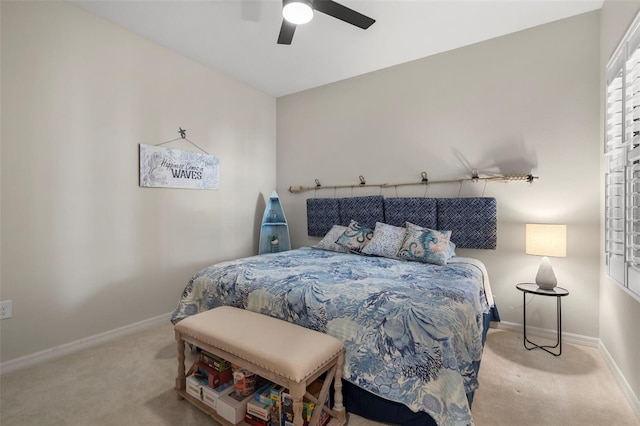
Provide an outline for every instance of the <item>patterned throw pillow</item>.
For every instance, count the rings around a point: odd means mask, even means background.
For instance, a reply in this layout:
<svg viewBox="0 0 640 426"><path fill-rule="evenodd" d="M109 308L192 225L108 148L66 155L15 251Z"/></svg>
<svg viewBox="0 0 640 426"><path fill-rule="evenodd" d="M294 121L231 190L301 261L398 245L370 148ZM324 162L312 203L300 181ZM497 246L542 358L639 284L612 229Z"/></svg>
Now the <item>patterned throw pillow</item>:
<svg viewBox="0 0 640 426"><path fill-rule="evenodd" d="M336 240L336 244L347 248L352 252L357 253L361 253L362 251L370 241L373 235L373 232L370 228L360 225L357 221L351 220L349 225L342 235Z"/></svg>
<svg viewBox="0 0 640 426"><path fill-rule="evenodd" d="M339 225L333 225L329 232L325 236L320 242L312 247L314 248L329 251L333 251L343 253L348 253L349 249L340 245L336 244L336 240L343 234L347 227Z"/></svg>
<svg viewBox="0 0 640 426"><path fill-rule="evenodd" d="M361 252L364 254L379 256L395 259L398 259L398 252L402 245L406 230L405 228L390 225L383 223L377 222L374 231L372 239Z"/></svg>
<svg viewBox="0 0 640 426"><path fill-rule="evenodd" d="M406 225L406 235L398 254L399 258L440 265L445 265L448 257L450 236L452 231L439 231L421 227L407 222Z"/></svg>
<svg viewBox="0 0 640 426"><path fill-rule="evenodd" d="M456 246L453 242L450 241L448 246L447 259L451 258L456 256L455 250Z"/></svg>

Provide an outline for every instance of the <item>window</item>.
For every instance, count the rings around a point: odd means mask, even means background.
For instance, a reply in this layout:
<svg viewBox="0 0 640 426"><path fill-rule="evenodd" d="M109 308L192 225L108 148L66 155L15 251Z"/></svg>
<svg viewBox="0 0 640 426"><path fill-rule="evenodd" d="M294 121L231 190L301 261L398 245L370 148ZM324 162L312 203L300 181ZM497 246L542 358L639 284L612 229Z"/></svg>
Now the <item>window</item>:
<svg viewBox="0 0 640 426"><path fill-rule="evenodd" d="M636 18L607 65L606 76L606 105L604 153L606 166L605 186L605 245L607 272L612 279L640 300L640 13Z"/></svg>

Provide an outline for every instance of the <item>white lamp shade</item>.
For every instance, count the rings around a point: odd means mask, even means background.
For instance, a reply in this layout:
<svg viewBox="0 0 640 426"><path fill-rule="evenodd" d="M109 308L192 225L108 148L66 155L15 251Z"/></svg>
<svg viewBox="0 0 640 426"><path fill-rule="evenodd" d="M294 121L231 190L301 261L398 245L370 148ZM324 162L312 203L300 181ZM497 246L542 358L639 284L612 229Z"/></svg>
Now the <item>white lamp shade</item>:
<svg viewBox="0 0 640 426"><path fill-rule="evenodd" d="M285 3L283 9L283 17L288 21L294 24L298 25L308 23L313 17L313 10L311 4L308 0L292 0Z"/></svg>
<svg viewBox="0 0 640 426"><path fill-rule="evenodd" d="M566 225L534 224L526 224L526 254L542 256L561 257L566 257Z"/></svg>

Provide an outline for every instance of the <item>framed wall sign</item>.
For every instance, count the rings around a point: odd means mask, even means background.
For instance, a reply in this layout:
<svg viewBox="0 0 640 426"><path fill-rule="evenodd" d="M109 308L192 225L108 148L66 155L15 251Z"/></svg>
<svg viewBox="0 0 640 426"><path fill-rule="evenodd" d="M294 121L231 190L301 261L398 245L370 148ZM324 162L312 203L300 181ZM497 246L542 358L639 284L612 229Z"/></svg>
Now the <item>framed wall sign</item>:
<svg viewBox="0 0 640 426"><path fill-rule="evenodd" d="M212 155L190 151L168 148L153 145L139 144L140 176L139 186L144 187L155 187L217 190L219 186L219 158Z"/></svg>

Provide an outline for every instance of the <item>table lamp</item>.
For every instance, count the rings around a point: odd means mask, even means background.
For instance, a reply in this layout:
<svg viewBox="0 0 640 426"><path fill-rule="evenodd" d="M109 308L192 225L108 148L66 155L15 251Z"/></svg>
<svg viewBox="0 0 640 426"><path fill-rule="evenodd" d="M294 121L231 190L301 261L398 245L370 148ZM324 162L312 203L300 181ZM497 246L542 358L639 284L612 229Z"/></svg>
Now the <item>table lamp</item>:
<svg viewBox="0 0 640 426"><path fill-rule="evenodd" d="M534 224L526 224L526 254L533 255L543 256L542 261L538 270L535 281L539 288L544 289L552 289L557 286L557 280L553 271L549 257L566 257L566 225Z"/></svg>

